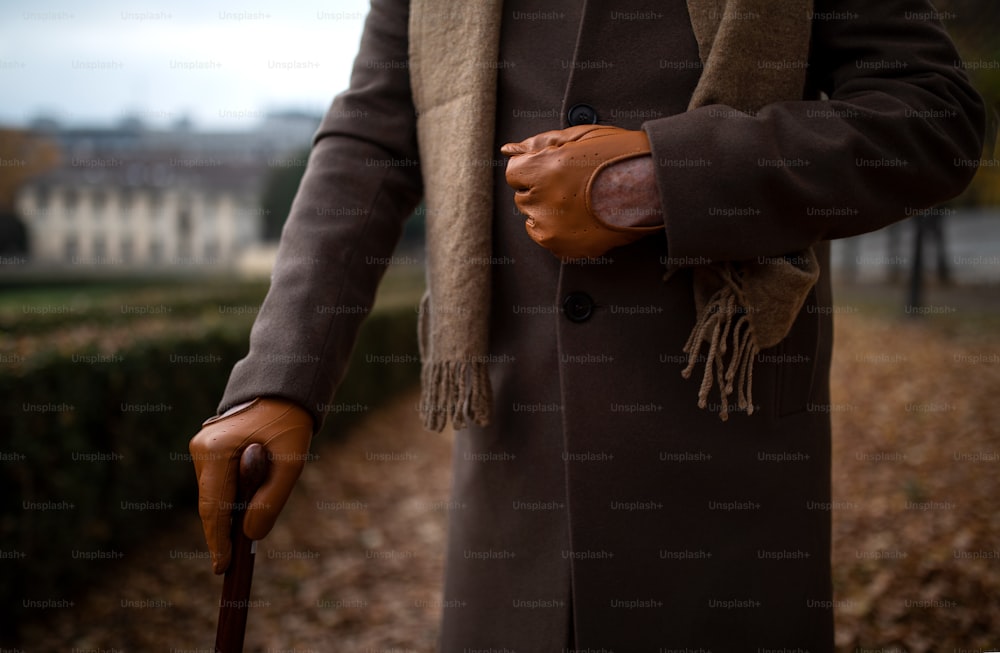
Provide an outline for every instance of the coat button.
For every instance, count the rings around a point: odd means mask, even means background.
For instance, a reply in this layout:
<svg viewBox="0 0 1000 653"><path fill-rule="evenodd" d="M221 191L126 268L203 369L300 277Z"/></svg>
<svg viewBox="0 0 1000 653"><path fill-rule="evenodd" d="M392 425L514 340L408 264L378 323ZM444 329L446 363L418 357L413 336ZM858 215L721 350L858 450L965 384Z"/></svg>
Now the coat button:
<svg viewBox="0 0 1000 653"><path fill-rule="evenodd" d="M573 126L588 124L597 124L597 113L591 105L583 104L577 104L570 108L567 115L569 124Z"/></svg>
<svg viewBox="0 0 1000 653"><path fill-rule="evenodd" d="M588 294L581 292L572 292L567 295L563 302L564 316L572 322L577 323L584 322L590 318L594 309L594 303L592 299Z"/></svg>

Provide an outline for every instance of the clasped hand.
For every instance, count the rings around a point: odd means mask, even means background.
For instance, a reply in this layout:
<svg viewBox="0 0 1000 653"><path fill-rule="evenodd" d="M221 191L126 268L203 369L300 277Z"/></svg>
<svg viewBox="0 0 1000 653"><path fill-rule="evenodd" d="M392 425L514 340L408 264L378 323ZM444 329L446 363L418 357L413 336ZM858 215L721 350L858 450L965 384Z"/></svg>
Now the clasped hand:
<svg viewBox="0 0 1000 653"><path fill-rule="evenodd" d="M557 256L570 259L599 257L612 248L628 244L645 236L662 230L663 221L659 198L655 185L648 137L642 130L627 130L610 126L584 125L541 133L518 143L507 143L501 149L502 153L511 157L506 170L507 183L515 190L515 204L526 217L526 230L531 238Z"/></svg>

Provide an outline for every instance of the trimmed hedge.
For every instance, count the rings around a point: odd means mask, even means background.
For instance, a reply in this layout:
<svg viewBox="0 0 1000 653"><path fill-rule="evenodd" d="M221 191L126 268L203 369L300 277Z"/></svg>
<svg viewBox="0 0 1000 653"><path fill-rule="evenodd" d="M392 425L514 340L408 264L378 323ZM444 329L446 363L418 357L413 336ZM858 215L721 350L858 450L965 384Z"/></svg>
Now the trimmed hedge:
<svg viewBox="0 0 1000 653"><path fill-rule="evenodd" d="M259 305L267 290L267 282L234 282L221 279L208 279L196 281L105 281L98 283L25 284L6 289L0 281L0 334L12 336L37 334L75 327L83 322L104 327L147 321L158 310L173 320L185 318L212 319L228 307L253 308Z"/></svg>
<svg viewBox="0 0 1000 653"><path fill-rule="evenodd" d="M31 365L0 366L0 391L9 409L0 447L0 567L4 580L0 588L0 605L9 606L2 619L13 625L42 605L32 601L72 600L73 592L108 567L99 561L115 559L150 535L167 514L196 513L196 485L187 445L203 419L213 413L233 364L246 353L252 315L238 320L220 321L191 333L172 332L138 340L115 352L113 360L100 356L96 345L70 356L56 350L31 359ZM347 377L335 397L345 410L331 414L323 430L329 435L418 380L415 309L411 306L375 309L361 329Z"/></svg>

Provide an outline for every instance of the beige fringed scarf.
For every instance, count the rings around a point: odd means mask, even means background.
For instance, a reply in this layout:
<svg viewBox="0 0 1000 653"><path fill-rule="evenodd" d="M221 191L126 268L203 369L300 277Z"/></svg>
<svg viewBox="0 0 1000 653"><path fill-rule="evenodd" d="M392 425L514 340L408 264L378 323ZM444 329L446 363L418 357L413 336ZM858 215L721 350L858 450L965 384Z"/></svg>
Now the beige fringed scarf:
<svg viewBox="0 0 1000 653"><path fill-rule="evenodd" d="M423 363L421 411L426 429L441 430L450 418L455 429L466 427L467 419L484 426L490 419L492 392L487 374L491 268L491 236L494 133L483 126L494 125L497 62L502 0L412 0L410 10L410 66L427 211L428 291L421 302L419 338ZM753 412L752 374L757 351L776 345L786 336L819 272L814 254L809 250L787 257L739 263L722 262L693 268L695 302L699 316L684 350L690 358L683 376L690 377L704 343L709 346L697 403L704 408L713 385L720 389L720 417L727 420L729 396L736 390L738 409ZM774 101L801 99L804 87L812 0L688 0L688 8L704 68L688 109L719 103L751 113Z"/></svg>

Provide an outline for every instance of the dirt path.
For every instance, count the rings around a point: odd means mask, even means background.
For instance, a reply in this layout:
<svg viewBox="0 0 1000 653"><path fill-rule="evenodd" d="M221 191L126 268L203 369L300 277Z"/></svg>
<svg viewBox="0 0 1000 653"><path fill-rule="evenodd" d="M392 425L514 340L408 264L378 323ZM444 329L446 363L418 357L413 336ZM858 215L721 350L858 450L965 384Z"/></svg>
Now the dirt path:
<svg viewBox="0 0 1000 653"><path fill-rule="evenodd" d="M832 378L834 565L838 645L847 652L862 648L919 652L1000 650L1000 503L1000 343L997 327L975 328L960 309L953 320L874 319L858 314L837 315Z"/></svg>

